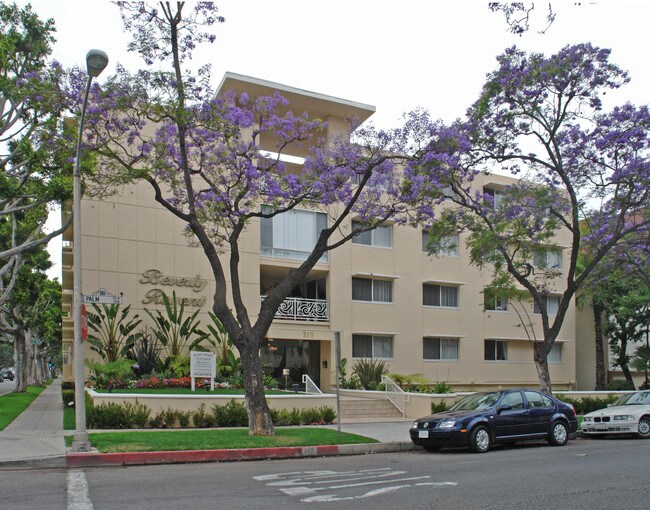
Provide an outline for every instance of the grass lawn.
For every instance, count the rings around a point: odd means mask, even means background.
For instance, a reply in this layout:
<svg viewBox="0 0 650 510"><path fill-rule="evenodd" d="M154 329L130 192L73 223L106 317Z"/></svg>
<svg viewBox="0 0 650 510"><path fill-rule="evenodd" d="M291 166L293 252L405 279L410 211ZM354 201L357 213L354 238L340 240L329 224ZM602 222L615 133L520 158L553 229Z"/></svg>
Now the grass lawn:
<svg viewBox="0 0 650 510"><path fill-rule="evenodd" d="M245 389L228 389L224 388L220 389L216 388L214 391L206 390L202 388L197 388L194 392L188 388L176 388L154 389L143 388L141 389L131 388L133 389L114 389L112 393L139 394L169 394L192 395L244 395ZM264 394L271 395L294 395L294 392L278 390L266 390ZM95 390L98 393L109 393L109 391L105 389Z"/></svg>
<svg viewBox="0 0 650 510"><path fill-rule="evenodd" d="M4 430L10 423L28 407L31 403L46 387L46 385L32 385L27 387L26 393L8 393L0 396L0 430Z"/></svg>
<svg viewBox="0 0 650 510"><path fill-rule="evenodd" d="M298 427L276 429L273 437L259 436L249 436L247 428L237 429L211 430L138 431L95 433L88 434L90 442L100 453L191 450L276 447L309 446L337 444L338 434L336 430L315 428L303 428ZM374 439L347 433L341 433L341 444L377 443ZM66 436L66 445L71 446L74 437Z"/></svg>
<svg viewBox="0 0 650 510"><path fill-rule="evenodd" d="M76 418L75 411L74 407L63 408L63 426L64 430L75 430L76 426Z"/></svg>

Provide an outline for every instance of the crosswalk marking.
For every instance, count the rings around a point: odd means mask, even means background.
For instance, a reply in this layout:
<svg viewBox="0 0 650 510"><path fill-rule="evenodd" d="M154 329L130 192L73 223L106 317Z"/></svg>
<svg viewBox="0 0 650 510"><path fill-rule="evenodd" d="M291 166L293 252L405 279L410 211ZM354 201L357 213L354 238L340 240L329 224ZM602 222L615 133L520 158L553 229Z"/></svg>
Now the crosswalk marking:
<svg viewBox="0 0 650 510"><path fill-rule="evenodd" d="M89 496L88 486L85 474L83 470L69 470L67 474L67 510L93 510L93 505Z"/></svg>
<svg viewBox="0 0 650 510"><path fill-rule="evenodd" d="M299 497L302 502L314 503L319 502L345 501L368 498L398 491L405 488L426 486L439 487L450 487L457 486L457 482L441 482L431 481L430 475L408 476L407 471L395 470L388 468L371 469L339 472L328 470L281 473L256 476L255 480L264 482L269 487L273 487L290 496ZM363 487L370 489L358 494L341 494L341 490L349 493ZM383 485L383 487L371 488L369 487Z"/></svg>

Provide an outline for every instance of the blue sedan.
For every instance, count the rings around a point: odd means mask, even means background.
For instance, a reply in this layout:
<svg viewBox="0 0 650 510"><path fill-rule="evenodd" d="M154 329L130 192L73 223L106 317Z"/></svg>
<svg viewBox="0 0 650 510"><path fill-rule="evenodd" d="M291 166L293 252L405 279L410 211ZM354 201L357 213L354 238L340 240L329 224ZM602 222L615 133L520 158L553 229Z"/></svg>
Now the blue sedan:
<svg viewBox="0 0 650 510"><path fill-rule="evenodd" d="M493 443L511 443L525 440L546 439L550 444L560 446L566 444L570 435L575 434L579 426L573 406L538 391L527 389L512 389L472 394L455 403L449 410L419 419L414 422L410 430L410 437L414 444L419 445L430 451L435 451L443 447L451 447L464 446L477 453L485 453Z"/></svg>

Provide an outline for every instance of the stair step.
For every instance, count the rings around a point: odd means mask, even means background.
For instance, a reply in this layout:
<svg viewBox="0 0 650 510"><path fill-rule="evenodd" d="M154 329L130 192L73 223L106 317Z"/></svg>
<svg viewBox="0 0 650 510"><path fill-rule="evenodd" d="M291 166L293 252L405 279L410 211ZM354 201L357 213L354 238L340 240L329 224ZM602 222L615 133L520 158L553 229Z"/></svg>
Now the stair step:
<svg viewBox="0 0 650 510"><path fill-rule="evenodd" d="M366 417L374 419L381 418L392 418L401 417L402 414L393 404L386 400L370 399L349 400L341 401L341 405L340 414L343 419L357 419Z"/></svg>

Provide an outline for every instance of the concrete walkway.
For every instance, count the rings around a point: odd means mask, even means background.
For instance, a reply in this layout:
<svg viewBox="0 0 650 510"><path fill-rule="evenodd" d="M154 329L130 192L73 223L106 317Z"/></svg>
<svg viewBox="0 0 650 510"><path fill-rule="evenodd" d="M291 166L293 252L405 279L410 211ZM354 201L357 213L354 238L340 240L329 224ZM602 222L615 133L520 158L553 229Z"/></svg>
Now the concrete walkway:
<svg viewBox="0 0 650 510"><path fill-rule="evenodd" d="M0 466L47 467L58 467L66 465L66 449L64 441L63 424L63 407L61 395L61 378L54 381L32 402L30 406L2 431L0 431ZM0 397L0 405L2 405L2 397Z"/></svg>
<svg viewBox="0 0 650 510"><path fill-rule="evenodd" d="M380 443L353 445L328 445L313 447L297 447L187 451L177 452L159 452L100 454L95 451L84 453L72 453L65 448L64 435L72 435L73 431L63 432L63 406L61 396L61 378L52 383L33 401L31 405L4 430L0 432L0 469L123 465L245 460L277 458L295 458L313 456L348 455L415 450L408 433L411 420L363 421L356 420L352 423L342 423L341 431L376 439ZM325 426L336 430L338 425Z"/></svg>

